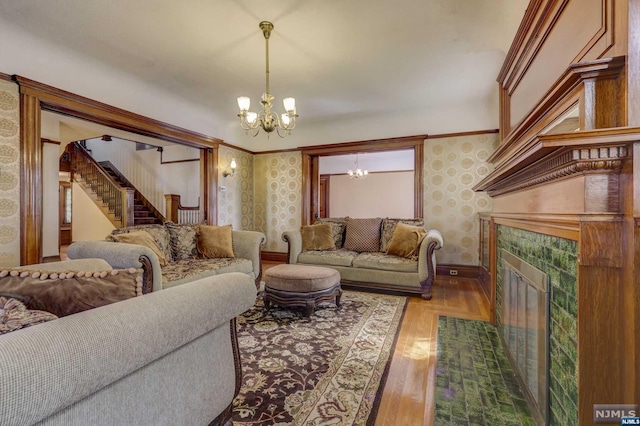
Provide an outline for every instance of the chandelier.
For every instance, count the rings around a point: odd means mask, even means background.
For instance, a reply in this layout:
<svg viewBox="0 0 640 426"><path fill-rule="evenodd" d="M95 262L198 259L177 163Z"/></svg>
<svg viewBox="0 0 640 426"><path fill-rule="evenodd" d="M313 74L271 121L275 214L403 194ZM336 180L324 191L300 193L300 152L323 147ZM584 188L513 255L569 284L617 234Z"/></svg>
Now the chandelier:
<svg viewBox="0 0 640 426"><path fill-rule="evenodd" d="M240 111L239 115L241 127L246 133L256 137L261 127L268 134L276 130L280 138L290 134L295 127L297 116L295 104L295 99L291 97L282 99L285 111L281 116L271 110L274 97L270 94L269 77L269 40L271 32L274 28L272 22L264 21L258 24L263 33L265 39L266 53L266 91L263 93L261 102L262 106L262 110L257 113L249 111L250 105L250 98L242 96L237 98L238 104Z"/></svg>
<svg viewBox="0 0 640 426"><path fill-rule="evenodd" d="M368 174L368 170L364 169L360 169L358 165L358 154L356 154L355 166L355 170L348 170L348 174L351 179L356 178L354 179L365 178Z"/></svg>

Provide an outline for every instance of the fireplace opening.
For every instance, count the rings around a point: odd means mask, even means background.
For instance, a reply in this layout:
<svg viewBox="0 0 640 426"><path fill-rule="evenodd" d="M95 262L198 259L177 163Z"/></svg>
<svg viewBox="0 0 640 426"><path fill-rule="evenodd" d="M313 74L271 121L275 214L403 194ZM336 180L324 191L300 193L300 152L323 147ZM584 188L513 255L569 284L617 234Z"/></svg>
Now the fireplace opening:
<svg viewBox="0 0 640 426"><path fill-rule="evenodd" d="M547 274L529 264L522 259L503 249L501 253L503 262L501 335L504 347L536 420L541 424L548 424L549 416L549 305L549 278Z"/></svg>

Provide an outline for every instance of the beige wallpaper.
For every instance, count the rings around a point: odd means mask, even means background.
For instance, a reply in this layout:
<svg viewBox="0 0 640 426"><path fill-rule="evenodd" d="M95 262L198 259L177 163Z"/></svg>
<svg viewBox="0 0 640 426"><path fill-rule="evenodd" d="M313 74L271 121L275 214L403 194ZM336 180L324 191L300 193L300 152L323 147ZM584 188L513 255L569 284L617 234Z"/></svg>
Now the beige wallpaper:
<svg viewBox="0 0 640 426"><path fill-rule="evenodd" d="M221 145L219 149L218 164L218 225L232 224L235 230L254 230L254 155L235 149ZM223 172L229 168L232 158L236 160L237 167L233 176L224 177Z"/></svg>
<svg viewBox="0 0 640 426"><path fill-rule="evenodd" d="M288 229L301 227L301 206L302 180L301 175L302 157L300 152L284 152L271 154L259 154L254 156L254 171L256 179L254 185L255 202L254 206L254 229L266 234L267 240L264 251L287 252L287 245L281 238L281 234Z"/></svg>
<svg viewBox="0 0 640 426"><path fill-rule="evenodd" d="M500 141L497 133L433 139L425 140L424 159L424 215L426 227L440 230L444 238L444 248L437 253L438 262L446 264L478 265L479 228L477 213L491 210L491 199L487 194L474 192L471 188L492 170L492 166L485 161L495 149Z"/></svg>
<svg viewBox="0 0 640 426"><path fill-rule="evenodd" d="M19 93L17 85L11 82L0 80L0 266L4 267L20 265L20 165L19 161L20 151Z"/></svg>

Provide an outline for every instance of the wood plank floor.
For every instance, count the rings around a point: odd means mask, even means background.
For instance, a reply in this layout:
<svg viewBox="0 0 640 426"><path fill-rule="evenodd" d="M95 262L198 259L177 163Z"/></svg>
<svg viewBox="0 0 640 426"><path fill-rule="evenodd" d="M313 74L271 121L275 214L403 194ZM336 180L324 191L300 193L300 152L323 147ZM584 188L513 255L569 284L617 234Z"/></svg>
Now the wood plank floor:
<svg viewBox="0 0 640 426"><path fill-rule="evenodd" d="M476 279L439 277L433 289L434 297L430 302L417 297L410 298L396 346L389 373L376 420L376 426L389 425L433 425L434 409L437 327L439 315L452 316L462 318L489 321L489 307L488 302Z"/></svg>
<svg viewBox="0 0 640 426"><path fill-rule="evenodd" d="M442 315L469 319L489 321L489 304L477 280L473 279L452 277L438 277L433 289L433 300L427 301L415 296L410 298L403 321L376 419L376 426L406 426L434 425L436 349L438 316ZM266 269L278 263L264 262L262 267Z"/></svg>

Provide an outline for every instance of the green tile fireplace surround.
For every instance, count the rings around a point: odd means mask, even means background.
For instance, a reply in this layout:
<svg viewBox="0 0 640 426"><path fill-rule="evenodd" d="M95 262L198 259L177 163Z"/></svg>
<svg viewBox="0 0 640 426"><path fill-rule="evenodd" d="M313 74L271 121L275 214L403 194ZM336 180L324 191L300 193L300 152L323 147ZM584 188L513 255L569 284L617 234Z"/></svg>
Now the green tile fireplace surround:
<svg viewBox="0 0 640 426"><path fill-rule="evenodd" d="M515 255L549 275L550 279L550 359L549 363L550 371L550 425L578 425L578 386L577 367L578 363L577 344L577 264L578 246L576 241L542 234L503 225L497 227L497 266L496 270L497 280L496 321L501 334L502 332L501 314L502 310L502 271L503 265L501 255L502 248Z"/></svg>

